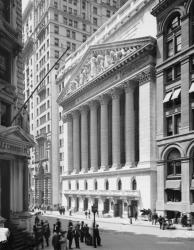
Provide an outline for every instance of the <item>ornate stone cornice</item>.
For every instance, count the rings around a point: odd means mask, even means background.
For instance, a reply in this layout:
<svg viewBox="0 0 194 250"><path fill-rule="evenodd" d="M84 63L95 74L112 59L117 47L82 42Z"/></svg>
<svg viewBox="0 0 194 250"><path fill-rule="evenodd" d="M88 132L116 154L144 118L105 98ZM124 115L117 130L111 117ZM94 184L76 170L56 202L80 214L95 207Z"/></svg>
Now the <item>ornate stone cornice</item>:
<svg viewBox="0 0 194 250"><path fill-rule="evenodd" d="M89 110L89 109L88 105L83 105L79 107L79 111L82 113L88 112Z"/></svg>
<svg viewBox="0 0 194 250"><path fill-rule="evenodd" d="M156 74L154 66L153 68L146 69L146 70L141 72L138 76L139 84L141 85L147 82L153 80L151 81L155 81L156 77Z"/></svg>
<svg viewBox="0 0 194 250"><path fill-rule="evenodd" d="M97 108L97 107L99 104L97 100L92 100L88 102L88 107L89 105L90 109L94 109Z"/></svg>
<svg viewBox="0 0 194 250"><path fill-rule="evenodd" d="M71 113L71 114L73 118L74 119L79 117L80 115L80 111L78 110L73 110Z"/></svg>

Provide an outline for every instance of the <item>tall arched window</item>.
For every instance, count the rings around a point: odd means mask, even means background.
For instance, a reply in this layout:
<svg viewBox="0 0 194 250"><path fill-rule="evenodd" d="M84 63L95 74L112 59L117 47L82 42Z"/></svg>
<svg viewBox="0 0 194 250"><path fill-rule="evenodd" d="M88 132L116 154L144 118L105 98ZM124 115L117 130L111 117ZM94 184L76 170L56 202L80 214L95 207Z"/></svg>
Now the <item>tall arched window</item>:
<svg viewBox="0 0 194 250"><path fill-rule="evenodd" d="M136 190L137 188L137 183L135 179L133 179L132 182L132 190Z"/></svg>
<svg viewBox="0 0 194 250"><path fill-rule="evenodd" d="M167 157L167 179L181 178L181 169L180 152L176 149L174 149L170 151Z"/></svg>
<svg viewBox="0 0 194 250"><path fill-rule="evenodd" d="M105 187L106 190L109 190L109 184L108 180L106 180Z"/></svg>
<svg viewBox="0 0 194 250"><path fill-rule="evenodd" d="M122 183L120 179L118 182L118 190L121 190L122 188Z"/></svg>
<svg viewBox="0 0 194 250"><path fill-rule="evenodd" d="M166 56L167 58L171 57L177 53L181 51L181 24L180 13L177 12L173 14L168 21L166 26L165 29L166 48Z"/></svg>

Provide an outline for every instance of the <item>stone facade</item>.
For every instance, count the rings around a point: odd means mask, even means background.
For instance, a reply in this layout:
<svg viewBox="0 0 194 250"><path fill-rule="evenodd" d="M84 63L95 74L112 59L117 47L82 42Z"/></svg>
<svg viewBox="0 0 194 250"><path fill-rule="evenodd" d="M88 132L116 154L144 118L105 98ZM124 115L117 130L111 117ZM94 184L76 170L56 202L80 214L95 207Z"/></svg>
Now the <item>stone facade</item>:
<svg viewBox="0 0 194 250"><path fill-rule="evenodd" d="M140 30L143 22L152 18L150 12L153 6L153 2L146 3L142 1L129 1L108 22L101 27L96 35L91 37L90 41L75 52L65 63L66 67L59 70L57 82L59 84L64 81L65 86L57 101L63 108L64 134L66 160L64 172L62 176L62 186L63 204L66 208L81 212L90 209L92 204L97 204L99 213L108 213L115 216L133 216L144 208L155 209L156 193L156 156L155 133L156 129L155 116L155 96L156 92L155 79L155 62L156 40L150 36L138 38ZM126 35L126 30L132 30L134 26L137 29L135 33Z"/></svg>
<svg viewBox="0 0 194 250"><path fill-rule="evenodd" d="M21 54L22 46L22 35L21 1L0 1L0 36L1 40L0 51L0 190L0 215L8 219L13 213L27 211L28 207L28 168L27 163L30 155L29 150L33 144L33 140L28 131L28 115L24 109L16 118L16 115L22 105L24 100L23 89L24 91L23 80L23 63Z"/></svg>

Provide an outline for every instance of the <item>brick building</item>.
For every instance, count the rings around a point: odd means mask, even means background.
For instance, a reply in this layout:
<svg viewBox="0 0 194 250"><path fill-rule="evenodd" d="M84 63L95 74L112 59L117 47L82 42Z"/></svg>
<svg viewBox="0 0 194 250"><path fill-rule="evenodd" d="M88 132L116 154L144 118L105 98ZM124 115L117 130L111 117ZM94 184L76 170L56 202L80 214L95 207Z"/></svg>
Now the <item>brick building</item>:
<svg viewBox="0 0 194 250"><path fill-rule="evenodd" d="M157 176L157 199L156 208L159 213L165 213L171 217L179 217L181 213L194 213L194 121L194 30L194 1L184 1L180 0L174 1L162 0L153 8L152 13L157 19L157 41L158 45L157 56L157 67L156 65L157 77L156 85L157 87L157 92L156 96L157 100L157 131L156 136L158 151Z"/></svg>

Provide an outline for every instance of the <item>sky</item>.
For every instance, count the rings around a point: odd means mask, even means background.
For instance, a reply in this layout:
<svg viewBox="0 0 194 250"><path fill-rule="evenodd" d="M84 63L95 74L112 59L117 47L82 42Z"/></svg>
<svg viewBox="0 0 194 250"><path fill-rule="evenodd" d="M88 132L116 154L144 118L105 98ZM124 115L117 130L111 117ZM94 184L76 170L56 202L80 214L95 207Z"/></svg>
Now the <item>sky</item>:
<svg viewBox="0 0 194 250"><path fill-rule="evenodd" d="M22 12L23 12L29 0L22 0Z"/></svg>

